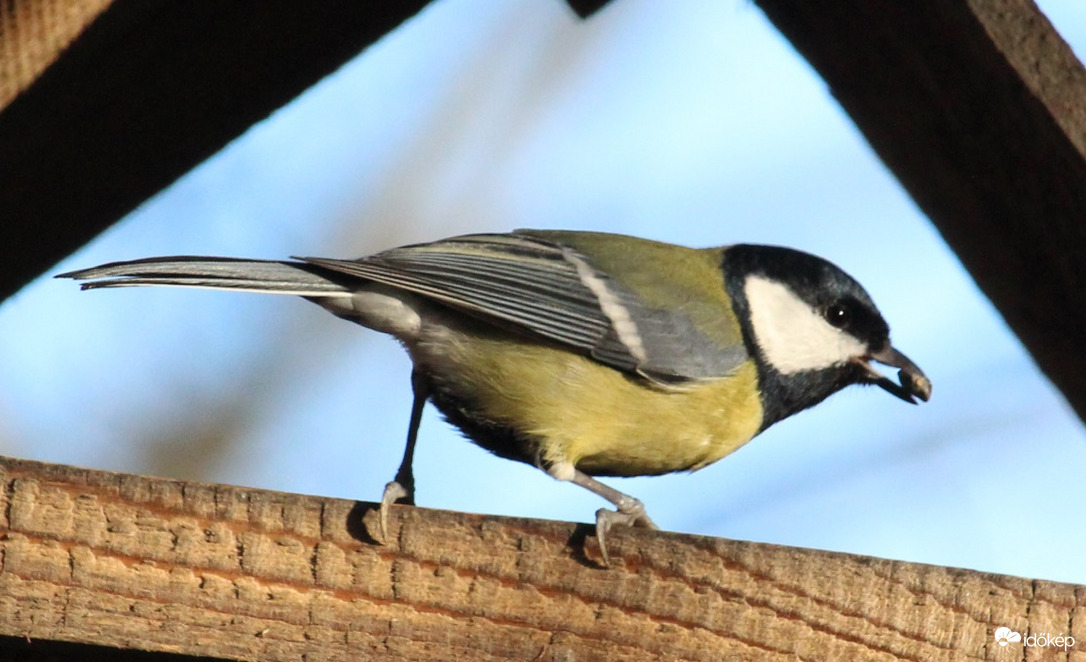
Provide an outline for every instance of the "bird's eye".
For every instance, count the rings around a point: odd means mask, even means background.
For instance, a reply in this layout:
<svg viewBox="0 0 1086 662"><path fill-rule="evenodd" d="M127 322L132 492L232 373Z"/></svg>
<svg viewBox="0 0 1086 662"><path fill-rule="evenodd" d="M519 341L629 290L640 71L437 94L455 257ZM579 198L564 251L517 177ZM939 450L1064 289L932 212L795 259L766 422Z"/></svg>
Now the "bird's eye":
<svg viewBox="0 0 1086 662"><path fill-rule="evenodd" d="M827 307L825 311L824 316L829 324L837 328L845 328L850 322L852 317L851 312L847 306L840 302L836 302Z"/></svg>

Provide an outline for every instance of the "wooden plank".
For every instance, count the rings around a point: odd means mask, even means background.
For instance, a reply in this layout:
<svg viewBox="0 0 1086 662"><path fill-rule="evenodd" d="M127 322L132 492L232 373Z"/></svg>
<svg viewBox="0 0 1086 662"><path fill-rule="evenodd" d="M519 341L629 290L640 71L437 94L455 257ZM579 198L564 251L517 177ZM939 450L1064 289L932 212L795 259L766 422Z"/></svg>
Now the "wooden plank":
<svg viewBox="0 0 1086 662"><path fill-rule="evenodd" d="M1031 0L941 0L937 2L902 3L891 0L840 0L812 3L789 0L755 0L771 20L821 74L836 97L878 153L933 222L1049 378L1057 385L1082 419L1086 417L1086 287L1086 78L1086 70ZM873 250L879 246L879 237L869 238ZM923 256L917 256L917 269L924 269Z"/></svg>
<svg viewBox="0 0 1086 662"><path fill-rule="evenodd" d="M0 242L6 258L0 263L0 301L83 244L132 209L424 7L428 0L327 0L317 3L271 0L257 2L116 0L19 0L0 4L0 102L0 132Z"/></svg>
<svg viewBox="0 0 1086 662"><path fill-rule="evenodd" d="M393 545L379 546L366 533L374 524L373 504L103 472L15 460L0 460L0 635L241 660L354 660L380 655L396 660L498 659L703 660L1024 660L1022 644L1009 651L996 645L993 631L1003 625L1022 633L1061 633L1086 642L1086 587L820 551L640 530L622 532L613 539L614 568L601 569L591 526L395 507L392 520Z"/></svg>
<svg viewBox="0 0 1086 662"><path fill-rule="evenodd" d="M5 2L0 5L0 108L6 108L13 99L29 87L94 20L112 4L112 0L41 0L37 2Z"/></svg>

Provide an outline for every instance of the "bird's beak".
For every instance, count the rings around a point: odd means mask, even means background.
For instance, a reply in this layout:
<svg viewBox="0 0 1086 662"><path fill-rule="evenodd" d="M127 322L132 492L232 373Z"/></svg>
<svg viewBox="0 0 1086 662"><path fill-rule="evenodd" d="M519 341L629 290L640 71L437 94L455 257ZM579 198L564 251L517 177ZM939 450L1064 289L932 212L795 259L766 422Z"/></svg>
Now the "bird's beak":
<svg viewBox="0 0 1086 662"><path fill-rule="evenodd" d="M909 403L916 404L914 396L922 401L926 401L930 398L932 390L931 382L917 366L903 354L887 344L885 348L858 362L868 373L873 383L890 393ZM871 366L868 360L873 360L888 366L900 368L898 375L900 384L895 382Z"/></svg>

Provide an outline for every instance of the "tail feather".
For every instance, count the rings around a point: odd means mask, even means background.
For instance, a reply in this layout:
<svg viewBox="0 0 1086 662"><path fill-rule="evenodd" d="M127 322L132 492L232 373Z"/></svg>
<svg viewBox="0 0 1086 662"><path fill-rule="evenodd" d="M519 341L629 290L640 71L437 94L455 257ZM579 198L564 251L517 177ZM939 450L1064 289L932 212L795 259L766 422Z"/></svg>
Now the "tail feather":
<svg viewBox="0 0 1086 662"><path fill-rule="evenodd" d="M60 274L56 277L87 281L81 284L81 290L130 286L167 286L238 290L306 296L345 296L351 294L348 277L301 262L241 259L212 257L175 256L150 258L105 264L97 267Z"/></svg>

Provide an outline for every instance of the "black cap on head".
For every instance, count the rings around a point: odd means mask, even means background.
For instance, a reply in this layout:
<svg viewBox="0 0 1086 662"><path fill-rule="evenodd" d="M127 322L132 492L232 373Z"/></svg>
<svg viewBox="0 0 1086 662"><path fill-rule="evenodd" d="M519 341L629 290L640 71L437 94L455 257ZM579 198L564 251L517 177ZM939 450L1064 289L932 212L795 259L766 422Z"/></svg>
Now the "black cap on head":
<svg viewBox="0 0 1086 662"><path fill-rule="evenodd" d="M726 248L722 264L725 285L743 329L744 343L758 364L765 427L796 412L816 404L843 387L858 383L872 383L911 403L913 395L925 401L930 394L930 383L920 370L890 346L889 327L865 289L857 281L829 261L807 253L783 247L741 244ZM902 368L899 386L870 366L869 361L902 356L890 364Z"/></svg>

